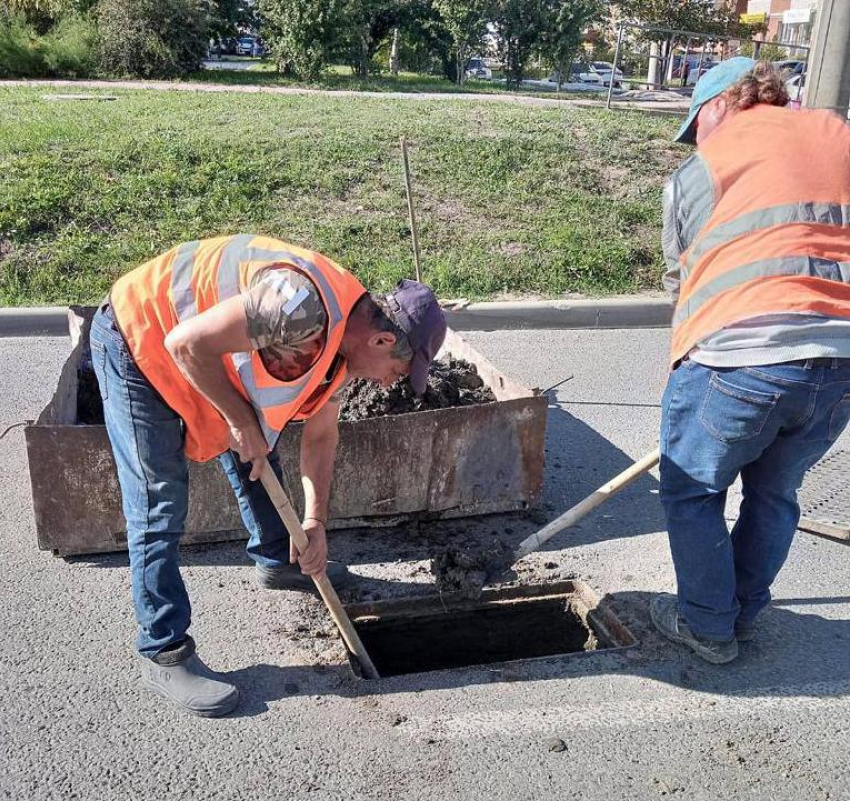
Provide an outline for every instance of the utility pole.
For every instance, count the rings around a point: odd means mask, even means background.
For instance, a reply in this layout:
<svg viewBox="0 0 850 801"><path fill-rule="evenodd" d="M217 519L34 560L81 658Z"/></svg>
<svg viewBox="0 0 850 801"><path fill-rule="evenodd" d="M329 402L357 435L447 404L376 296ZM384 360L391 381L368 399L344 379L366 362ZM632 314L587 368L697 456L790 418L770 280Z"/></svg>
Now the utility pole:
<svg viewBox="0 0 850 801"><path fill-rule="evenodd" d="M816 23L813 38L813 46L807 69L805 106L813 108L830 108L846 116L850 102L850 0L822 0Z"/></svg>

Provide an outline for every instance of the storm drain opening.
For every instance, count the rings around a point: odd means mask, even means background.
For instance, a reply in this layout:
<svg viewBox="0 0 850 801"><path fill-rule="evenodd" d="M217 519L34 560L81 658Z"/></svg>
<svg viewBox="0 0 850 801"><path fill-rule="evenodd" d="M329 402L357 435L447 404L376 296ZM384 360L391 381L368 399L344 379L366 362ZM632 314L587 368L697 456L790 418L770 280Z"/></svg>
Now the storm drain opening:
<svg viewBox="0 0 850 801"><path fill-rule="evenodd" d="M603 606L585 583L573 580L547 584L485 590L479 599L474 600L458 595L427 596L413 599L382 601L366 605L350 605L346 609L381 678L417 673L574 654L625 647L635 643L633 636L608 608ZM359 667L352 656L352 667L359 676Z"/></svg>

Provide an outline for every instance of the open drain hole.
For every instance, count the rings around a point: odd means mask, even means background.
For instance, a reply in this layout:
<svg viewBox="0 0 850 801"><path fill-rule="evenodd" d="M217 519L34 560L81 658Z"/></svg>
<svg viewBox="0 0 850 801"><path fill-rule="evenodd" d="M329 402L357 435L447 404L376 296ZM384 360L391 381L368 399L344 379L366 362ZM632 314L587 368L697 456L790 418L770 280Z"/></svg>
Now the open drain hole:
<svg viewBox="0 0 850 801"><path fill-rule="evenodd" d="M632 636L608 610L602 610L589 588L581 582L570 582L486 591L478 602L451 596L380 602L367 606L348 607L353 623L381 678L424 672L572 654L634 644Z"/></svg>

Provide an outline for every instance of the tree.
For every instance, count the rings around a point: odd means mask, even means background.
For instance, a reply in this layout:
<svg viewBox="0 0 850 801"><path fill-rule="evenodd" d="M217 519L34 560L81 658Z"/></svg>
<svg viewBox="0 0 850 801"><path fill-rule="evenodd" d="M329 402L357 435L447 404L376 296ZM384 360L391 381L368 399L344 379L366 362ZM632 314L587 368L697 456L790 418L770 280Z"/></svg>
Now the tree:
<svg viewBox="0 0 850 801"><path fill-rule="evenodd" d="M604 11L601 0L555 0L550 9L550 19L542 36L542 50L555 66L558 77L558 90L560 90L565 68L568 74L575 53L581 42L582 35L589 25L601 19Z"/></svg>
<svg viewBox="0 0 850 801"><path fill-rule="evenodd" d="M240 30L248 29L255 30L258 26L255 5L248 0L206 0L208 12L208 28L210 36L218 40L237 35Z"/></svg>
<svg viewBox="0 0 850 801"><path fill-rule="evenodd" d="M337 32L341 19L341 3L336 0L259 0L259 10L262 20L261 32L281 72L314 81L327 65L337 39Z"/></svg>
<svg viewBox="0 0 850 801"><path fill-rule="evenodd" d="M708 39L712 36L752 36L752 30L740 24L729 0L718 5L712 0L620 0L616 4L622 16L626 20L647 25L705 35ZM652 43L654 55L650 56L650 80L655 81L654 71L658 69L658 53L662 53L667 65L667 71L672 74L674 63L672 54L674 46L688 43L688 34L670 35L649 31L639 37Z"/></svg>
<svg viewBox="0 0 850 801"><path fill-rule="evenodd" d="M505 65L508 86L519 87L524 76L528 60L534 51L539 48L543 40L543 35L551 18L548 8L539 0L498 0L494 7L493 22L498 38L500 51Z"/></svg>
<svg viewBox="0 0 850 801"><path fill-rule="evenodd" d="M388 38L399 17L399 4L390 0L342 0L341 9L341 34L339 38L340 53L358 75L364 79L368 76L376 50L383 41Z"/></svg>
<svg viewBox="0 0 850 801"><path fill-rule="evenodd" d="M620 0L617 5L622 15L631 21L666 28L707 34L724 35L734 35L737 31L737 23L730 4L725 3L718 6L714 0Z"/></svg>
<svg viewBox="0 0 850 801"><path fill-rule="evenodd" d="M455 81L458 75L456 55L453 39L432 0L404 0L400 4L398 19L398 24L401 34L400 62L418 72L432 72L438 70L447 79Z"/></svg>
<svg viewBox="0 0 850 801"><path fill-rule="evenodd" d="M457 82L462 84L465 74L465 66L470 50L480 44L487 29L487 17L488 5L487 0L434 0L433 4L452 40L456 56L457 70Z"/></svg>
<svg viewBox="0 0 850 801"><path fill-rule="evenodd" d="M119 75L130 75L145 78L161 77L168 78L180 76L200 68L208 44L207 31L207 11L198 0L100 0L96 8L99 29L101 65L106 72Z"/></svg>

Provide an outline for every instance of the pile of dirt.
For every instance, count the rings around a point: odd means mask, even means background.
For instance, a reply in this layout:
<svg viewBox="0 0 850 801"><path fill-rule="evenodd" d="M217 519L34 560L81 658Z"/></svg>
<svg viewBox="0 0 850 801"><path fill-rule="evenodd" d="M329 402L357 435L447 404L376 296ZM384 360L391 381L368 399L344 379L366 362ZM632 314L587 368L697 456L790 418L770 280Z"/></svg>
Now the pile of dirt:
<svg viewBox="0 0 850 801"><path fill-rule="evenodd" d="M432 363L430 368L426 390L422 399L415 396L408 380L404 378L387 389L376 383L362 379L355 379L346 387L339 420L349 421L428 410L489 403L497 401L495 395L479 375L475 366L463 360L450 358Z"/></svg>
<svg viewBox="0 0 850 801"><path fill-rule="evenodd" d="M504 572L513 564L514 554L512 549L500 541L496 540L484 545L478 543L460 548L449 548L437 554L432 560L431 571L435 576L437 589L441 593L458 593L469 598L477 598L486 584L491 581L504 580Z"/></svg>

